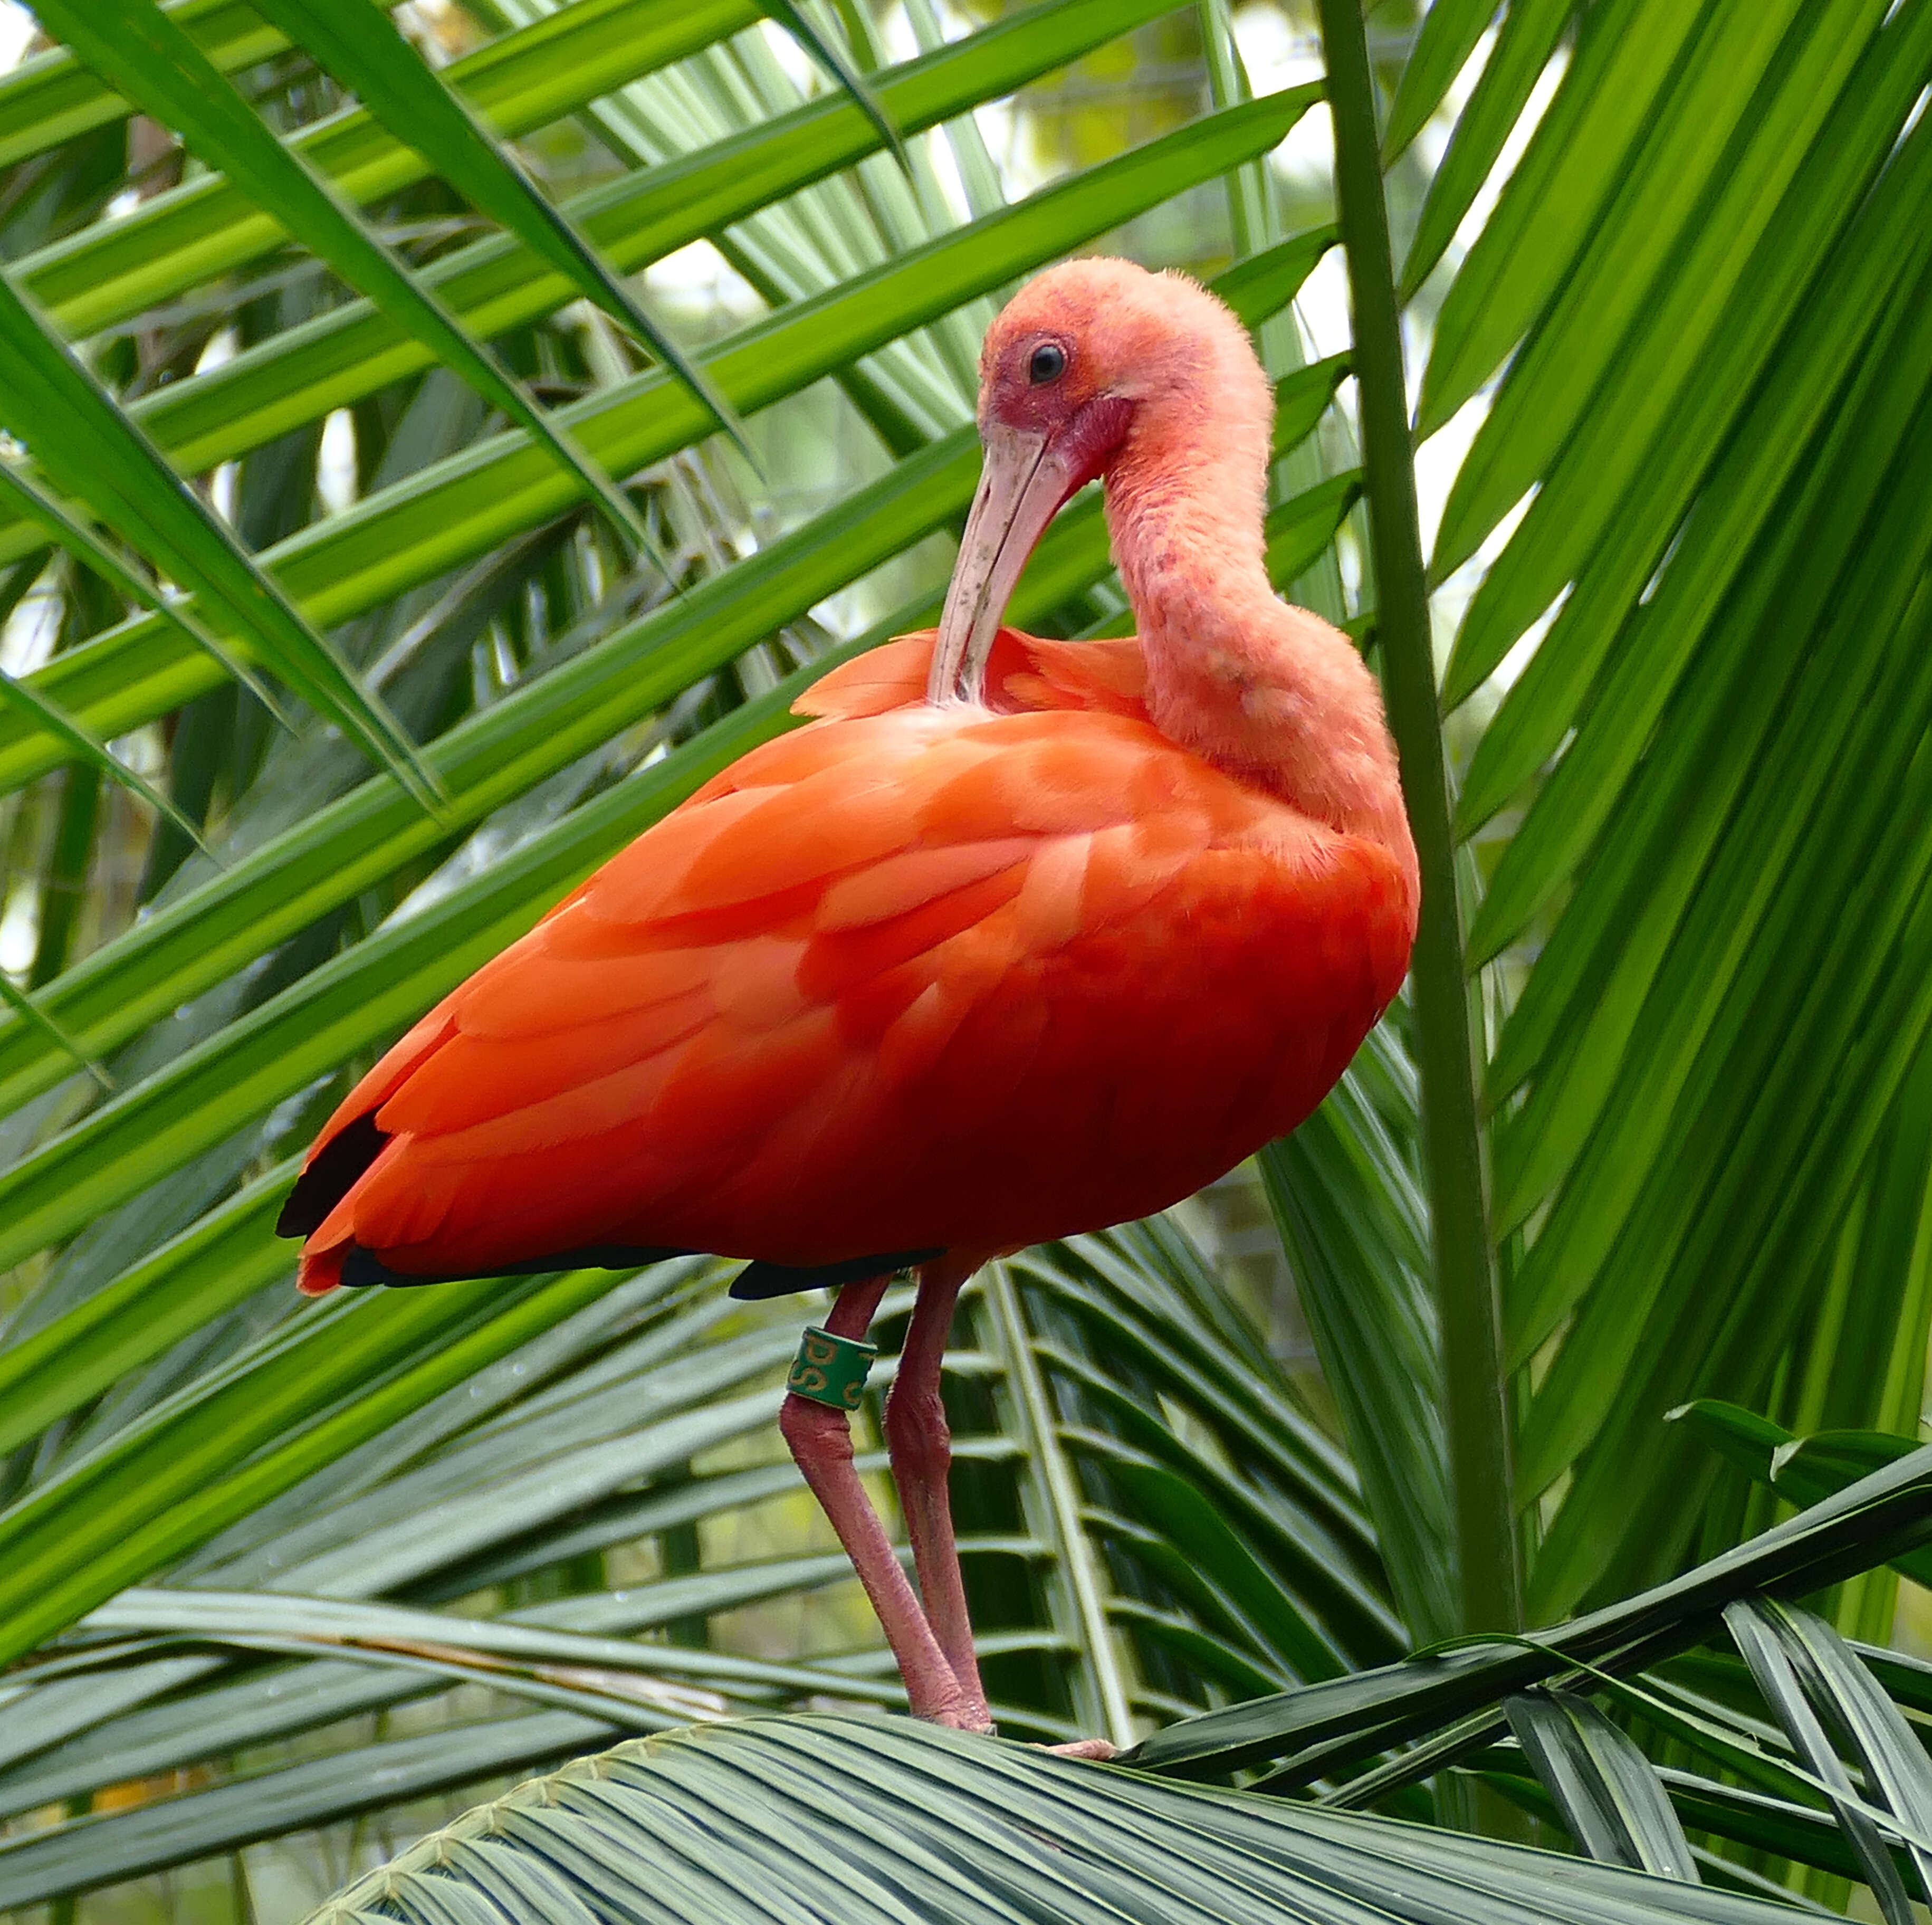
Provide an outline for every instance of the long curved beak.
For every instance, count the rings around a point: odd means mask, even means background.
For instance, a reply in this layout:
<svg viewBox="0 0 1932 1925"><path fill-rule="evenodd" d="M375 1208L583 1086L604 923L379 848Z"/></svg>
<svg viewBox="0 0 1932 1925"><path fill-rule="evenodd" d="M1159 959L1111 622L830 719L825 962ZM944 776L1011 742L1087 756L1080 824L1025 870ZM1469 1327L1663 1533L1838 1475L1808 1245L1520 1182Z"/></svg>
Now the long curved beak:
<svg viewBox="0 0 1932 1925"><path fill-rule="evenodd" d="M983 469L945 600L928 685L928 702L935 704L982 701L986 662L1019 575L1029 556L1073 487L1075 479L1048 437L998 427L986 437Z"/></svg>

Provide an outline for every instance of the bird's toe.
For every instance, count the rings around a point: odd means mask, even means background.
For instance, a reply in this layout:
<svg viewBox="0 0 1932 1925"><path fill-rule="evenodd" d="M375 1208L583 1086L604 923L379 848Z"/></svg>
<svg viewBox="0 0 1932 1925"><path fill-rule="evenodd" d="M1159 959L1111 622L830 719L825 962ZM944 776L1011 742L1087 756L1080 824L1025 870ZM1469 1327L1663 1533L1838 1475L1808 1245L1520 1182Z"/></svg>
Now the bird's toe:
<svg viewBox="0 0 1932 1925"><path fill-rule="evenodd" d="M1092 1737L1038 1747L1054 1755L1100 1761L1108 1761L1117 1755L1117 1748L1111 1741L1102 1737Z"/></svg>

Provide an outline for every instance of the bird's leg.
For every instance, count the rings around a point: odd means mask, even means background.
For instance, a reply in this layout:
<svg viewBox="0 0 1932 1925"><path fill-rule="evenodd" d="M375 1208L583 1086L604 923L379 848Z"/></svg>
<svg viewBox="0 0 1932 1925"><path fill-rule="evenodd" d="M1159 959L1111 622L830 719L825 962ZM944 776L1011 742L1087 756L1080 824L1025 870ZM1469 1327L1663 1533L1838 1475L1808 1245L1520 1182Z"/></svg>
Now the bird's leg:
<svg viewBox="0 0 1932 1925"><path fill-rule="evenodd" d="M780 1414L779 1428L805 1479L820 1504L860 1579L898 1665L914 1715L955 1728L980 1728L985 1722L982 1701L976 1713L937 1639L854 1467L848 1414L792 1392L787 1395ZM847 1285L842 1289L824 1328L836 1337L862 1338L890 1280L884 1277Z"/></svg>
<svg viewBox="0 0 1932 1925"><path fill-rule="evenodd" d="M913 1314L883 1420L892 1472L912 1546L927 1617L963 1695L970 1729L993 1729L980 1678L949 1503L950 1432L940 1389L943 1360L957 1297L975 1265L942 1260L922 1266Z"/></svg>

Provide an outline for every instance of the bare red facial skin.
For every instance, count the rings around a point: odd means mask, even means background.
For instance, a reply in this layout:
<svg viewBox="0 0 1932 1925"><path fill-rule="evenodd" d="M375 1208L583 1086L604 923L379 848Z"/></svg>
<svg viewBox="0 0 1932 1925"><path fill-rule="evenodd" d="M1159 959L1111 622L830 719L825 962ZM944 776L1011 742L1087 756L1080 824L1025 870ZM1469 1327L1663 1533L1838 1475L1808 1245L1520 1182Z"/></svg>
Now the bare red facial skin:
<svg viewBox="0 0 1932 1925"><path fill-rule="evenodd" d="M996 423L1026 434L1051 434L1093 396L1091 377L1073 335L1055 330L1030 331L999 346L995 367L982 369L982 392L979 416L982 431ZM1055 347L1064 358L1064 371L1052 380L1036 382L1029 373L1034 356L1042 347Z"/></svg>
<svg viewBox="0 0 1932 1925"><path fill-rule="evenodd" d="M1125 449L1138 409L1138 386L1119 377L1135 367L1114 351L1102 313L1091 300L1056 301L1048 289L1043 314L1007 314L989 332L982 350L980 423L986 458L944 610L928 689L932 703L984 701L984 662L1028 555L1064 504L1090 482L1110 472Z"/></svg>
<svg viewBox="0 0 1932 1925"><path fill-rule="evenodd" d="M1054 437L1056 446L1063 450L1070 470L1076 477L1069 490L1069 497L1088 481L1103 473L1125 442L1135 410L1135 403L1124 397L1101 394L1078 406Z"/></svg>
<svg viewBox="0 0 1932 1925"><path fill-rule="evenodd" d="M1000 428L1047 440L1068 477L1066 499L1102 473L1124 441L1136 404L1126 397L1099 391L1074 336L1051 330L1028 333L1002 347L997 370L986 384L980 417L982 434ZM1050 381L1034 382L1028 373L1036 353L1046 345L1057 348L1065 358L1065 371Z"/></svg>

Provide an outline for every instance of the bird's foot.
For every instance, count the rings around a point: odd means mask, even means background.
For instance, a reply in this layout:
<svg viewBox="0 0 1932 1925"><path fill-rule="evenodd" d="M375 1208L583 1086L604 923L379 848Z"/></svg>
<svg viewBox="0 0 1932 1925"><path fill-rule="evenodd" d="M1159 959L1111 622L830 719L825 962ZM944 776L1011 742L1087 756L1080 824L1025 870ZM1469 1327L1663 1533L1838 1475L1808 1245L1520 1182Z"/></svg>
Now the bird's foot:
<svg viewBox="0 0 1932 1925"><path fill-rule="evenodd" d="M1117 1748L1111 1741L1102 1737L1091 1737L1066 1743L1039 1746L1052 1755L1100 1761L1108 1761L1117 1755Z"/></svg>
<svg viewBox="0 0 1932 1925"><path fill-rule="evenodd" d="M1118 1749L1110 1740L1096 1737L1058 1743L1031 1746L1057 1756L1107 1762L1117 1755ZM925 1714L927 1722L977 1735L998 1736L997 1726L988 1714L960 1709Z"/></svg>
<svg viewBox="0 0 1932 1925"><path fill-rule="evenodd" d="M963 1731L975 1735L997 1736L997 1726L982 1707L976 1709L968 1707L917 1713L927 1721L945 1728Z"/></svg>

